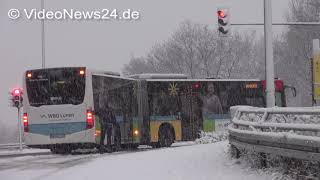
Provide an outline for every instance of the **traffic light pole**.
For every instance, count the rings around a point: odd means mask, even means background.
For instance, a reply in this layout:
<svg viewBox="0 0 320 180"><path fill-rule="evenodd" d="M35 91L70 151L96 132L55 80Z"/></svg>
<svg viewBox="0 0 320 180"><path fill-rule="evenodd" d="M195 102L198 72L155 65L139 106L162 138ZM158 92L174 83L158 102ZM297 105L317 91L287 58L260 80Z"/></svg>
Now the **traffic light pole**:
<svg viewBox="0 0 320 180"><path fill-rule="evenodd" d="M41 20L41 35L42 51L42 68L45 68L45 27L44 20L45 19ZM41 0L41 10L45 9L44 8L44 0Z"/></svg>
<svg viewBox="0 0 320 180"><path fill-rule="evenodd" d="M300 26L319 26L320 24L320 22L284 22L282 23L272 23L273 26L293 26L291 25ZM231 23L232 26L245 26L260 25L264 25L264 23Z"/></svg>
<svg viewBox="0 0 320 180"><path fill-rule="evenodd" d="M274 76L274 63L273 56L272 35L272 11L271 0L264 0L264 24L265 44L265 52L266 82L266 97L267 107L274 107L275 105L275 97Z"/></svg>
<svg viewBox="0 0 320 180"><path fill-rule="evenodd" d="M21 152L22 150L22 125L21 121L22 121L21 117L21 113L20 110L23 105L22 102L23 100L22 93L23 95L22 90L21 88L14 88L12 92L11 90L10 96L11 102L11 106L17 108L17 112L18 124L17 123L19 134L19 148Z"/></svg>
<svg viewBox="0 0 320 180"><path fill-rule="evenodd" d="M18 109L18 123L19 137L19 148L21 152L22 150L22 131L21 127L22 129L21 118L20 107L16 108Z"/></svg>

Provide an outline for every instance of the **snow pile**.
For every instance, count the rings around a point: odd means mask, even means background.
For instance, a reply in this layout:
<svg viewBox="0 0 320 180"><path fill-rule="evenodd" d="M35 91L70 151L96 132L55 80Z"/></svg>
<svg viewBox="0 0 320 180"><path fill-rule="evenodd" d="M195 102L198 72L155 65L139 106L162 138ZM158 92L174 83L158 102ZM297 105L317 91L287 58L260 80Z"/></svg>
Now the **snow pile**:
<svg viewBox="0 0 320 180"><path fill-rule="evenodd" d="M198 144L204 144L213 143L226 140L228 139L228 133L227 131L215 132L203 132L203 130L200 134L200 138L199 138L194 141Z"/></svg>
<svg viewBox="0 0 320 180"><path fill-rule="evenodd" d="M282 114L278 113L280 114L274 114L270 115L266 121L266 122L277 123L287 123L304 124L320 124L320 115L318 114Z"/></svg>
<svg viewBox="0 0 320 180"><path fill-rule="evenodd" d="M316 136L320 137L320 133L315 132L313 129L320 126L320 108L281 108L277 107L273 108L264 108L244 107L239 108L240 110L240 114L239 119L233 119L238 120L243 122L263 124L268 125L275 127L280 127L278 128L272 128L268 129L264 128L263 131L266 132L287 132L290 134L294 134L306 136ZM238 129L245 130L258 131L262 130L259 128L255 128L255 124L251 126L239 126ZM268 115L264 115L264 113L268 113ZM301 129L295 129L299 127Z"/></svg>
<svg viewBox="0 0 320 180"><path fill-rule="evenodd" d="M240 120L254 122L260 122L263 120L266 122L271 123L283 123L304 124L320 124L320 108L318 107L309 107L291 108L287 107L285 108L281 107L265 108L261 108L245 106L240 106L235 109L241 112L239 119ZM263 117L264 113L268 113L268 117L264 120Z"/></svg>
<svg viewBox="0 0 320 180"><path fill-rule="evenodd" d="M239 119L240 120L252 122L260 122L263 116L263 113L242 113Z"/></svg>

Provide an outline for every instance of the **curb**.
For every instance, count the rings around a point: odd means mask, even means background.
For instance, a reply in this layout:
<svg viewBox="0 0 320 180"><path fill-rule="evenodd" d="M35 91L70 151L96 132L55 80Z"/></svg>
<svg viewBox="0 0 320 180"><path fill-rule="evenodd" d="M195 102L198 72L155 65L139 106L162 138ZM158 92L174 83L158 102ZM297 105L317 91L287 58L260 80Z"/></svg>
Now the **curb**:
<svg viewBox="0 0 320 180"><path fill-rule="evenodd" d="M50 152L35 152L31 153L25 153L9 154L0 154L0 158L6 158L10 157L8 158L15 157L29 156L44 155L49 155L53 153Z"/></svg>

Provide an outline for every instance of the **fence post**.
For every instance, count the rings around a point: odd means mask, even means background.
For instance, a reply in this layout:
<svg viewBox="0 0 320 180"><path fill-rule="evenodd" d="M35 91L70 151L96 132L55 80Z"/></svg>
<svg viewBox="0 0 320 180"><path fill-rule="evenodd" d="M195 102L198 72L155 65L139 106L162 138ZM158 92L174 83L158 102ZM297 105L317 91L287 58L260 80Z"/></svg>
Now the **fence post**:
<svg viewBox="0 0 320 180"><path fill-rule="evenodd" d="M241 158L240 157L240 152L238 148L236 146L232 145L231 146L231 156L237 159Z"/></svg>
<svg viewBox="0 0 320 180"><path fill-rule="evenodd" d="M266 168L267 166L267 157L266 153L259 153L260 165L262 168Z"/></svg>

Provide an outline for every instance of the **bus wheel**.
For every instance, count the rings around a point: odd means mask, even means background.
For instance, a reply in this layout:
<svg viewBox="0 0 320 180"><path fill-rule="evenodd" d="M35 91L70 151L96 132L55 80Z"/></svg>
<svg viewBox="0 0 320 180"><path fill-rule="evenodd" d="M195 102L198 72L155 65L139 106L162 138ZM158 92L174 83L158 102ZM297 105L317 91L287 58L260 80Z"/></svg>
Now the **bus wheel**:
<svg viewBox="0 0 320 180"><path fill-rule="evenodd" d="M169 127L164 126L164 127L161 128L159 132L159 146L162 147L170 147L174 141L174 135L172 131Z"/></svg>
<svg viewBox="0 0 320 180"><path fill-rule="evenodd" d="M139 144L131 144L131 149L135 150L138 149Z"/></svg>
<svg viewBox="0 0 320 180"><path fill-rule="evenodd" d="M157 143L153 143L151 144L152 148L160 148L160 143L159 142Z"/></svg>

